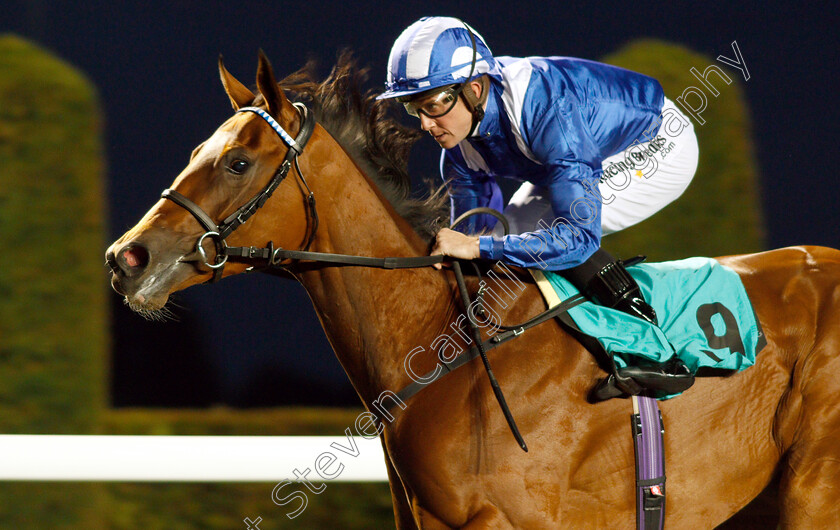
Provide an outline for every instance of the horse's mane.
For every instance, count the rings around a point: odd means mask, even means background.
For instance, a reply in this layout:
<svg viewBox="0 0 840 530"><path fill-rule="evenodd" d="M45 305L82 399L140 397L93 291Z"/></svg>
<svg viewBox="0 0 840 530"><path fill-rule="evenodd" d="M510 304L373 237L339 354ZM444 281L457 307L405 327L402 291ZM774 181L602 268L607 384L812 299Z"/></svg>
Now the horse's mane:
<svg viewBox="0 0 840 530"><path fill-rule="evenodd" d="M368 79L369 68L360 68L350 52L346 51L341 54L329 75L321 82L315 81L313 61L279 82L280 86L291 93L294 98L306 102L318 121L339 143L362 170L370 177L397 212L427 241L431 240L439 227L440 220L448 218L448 207L443 186L431 191L426 199L411 198L411 183L407 168L410 149L422 135L421 131L405 127L388 116L389 101L376 99L373 90L364 91L362 86Z"/></svg>

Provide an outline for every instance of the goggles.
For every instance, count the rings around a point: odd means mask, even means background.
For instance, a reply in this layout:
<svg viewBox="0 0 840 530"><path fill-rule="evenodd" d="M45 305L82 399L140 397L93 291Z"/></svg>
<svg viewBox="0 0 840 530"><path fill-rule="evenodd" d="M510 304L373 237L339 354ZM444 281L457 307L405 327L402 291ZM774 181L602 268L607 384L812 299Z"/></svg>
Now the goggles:
<svg viewBox="0 0 840 530"><path fill-rule="evenodd" d="M422 97L414 99L401 99L399 100L404 106L408 114L412 116L417 117L422 114L430 118L438 118L443 116L452 110L457 102L460 94L465 84L460 84L451 86L431 96Z"/></svg>

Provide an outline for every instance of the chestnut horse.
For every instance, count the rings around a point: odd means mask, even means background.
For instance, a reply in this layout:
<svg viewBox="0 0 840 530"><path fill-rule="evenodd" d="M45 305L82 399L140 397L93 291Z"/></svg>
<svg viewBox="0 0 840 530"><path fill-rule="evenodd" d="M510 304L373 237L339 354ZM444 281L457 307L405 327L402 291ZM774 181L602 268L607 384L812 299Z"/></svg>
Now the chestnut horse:
<svg viewBox="0 0 840 530"><path fill-rule="evenodd" d="M635 523L634 455L628 420L630 404L620 399L590 405L585 395L602 373L591 355L554 320L535 327L487 353L530 451L522 452L511 435L479 361L473 361L420 391L380 424L398 528L632 528ZM740 274L768 339L754 367L727 378L702 378L682 396L660 403L665 421L669 528L711 528L727 520L753 499L778 475L781 525L786 528L840 528L840 252L829 248L798 247L719 259ZM440 215L440 208L407 200L406 153L417 134L385 118L385 107L357 89L365 74L343 57L325 82L317 84L298 74L278 84L267 60L260 55L255 95L219 65L221 77L234 108L260 107L293 137L300 134L304 113L287 99L286 90L307 101L319 120L297 161L261 209L226 240L230 245L262 245L359 256L427 256L429 246L428 216ZM379 400L413 382L406 370L406 356L418 347L424 348L409 360L415 374L425 374L438 364L431 345L464 312L451 270L428 267L394 270L286 259L281 263L307 290L331 344L368 411L383 416ZM161 198L135 226L111 246L106 257L113 270L112 285L133 309L151 314L161 310L172 293L213 278L215 235L202 241L205 259L197 258L196 240L207 231L185 207ZM200 145L171 187L219 222L265 187L287 156L288 146L259 114L237 112ZM487 297L486 304L507 324L522 322L546 309L537 288L520 269L514 271L526 288L515 292L516 281L500 276L518 296L506 308ZM222 275L229 277L265 261L231 258ZM317 224L307 200L310 192L316 200ZM476 293L476 279L468 280L469 292Z"/></svg>

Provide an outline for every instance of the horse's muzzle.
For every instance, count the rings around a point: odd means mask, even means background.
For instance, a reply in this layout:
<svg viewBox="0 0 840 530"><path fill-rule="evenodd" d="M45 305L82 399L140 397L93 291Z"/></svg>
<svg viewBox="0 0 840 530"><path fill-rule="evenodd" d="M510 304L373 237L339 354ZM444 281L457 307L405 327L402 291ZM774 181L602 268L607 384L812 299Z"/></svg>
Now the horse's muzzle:
<svg viewBox="0 0 840 530"><path fill-rule="evenodd" d="M209 269L204 269L201 263L189 261L188 257L195 253L192 247L195 240L194 234L183 234L169 230L149 230L138 234L133 234L112 244L106 251L106 267L111 276L111 287L119 294L125 296L128 303L143 309L156 309L164 306L171 291L177 287L182 289L191 284L191 278L198 284L206 276ZM206 246L212 249L211 242L207 240Z"/></svg>

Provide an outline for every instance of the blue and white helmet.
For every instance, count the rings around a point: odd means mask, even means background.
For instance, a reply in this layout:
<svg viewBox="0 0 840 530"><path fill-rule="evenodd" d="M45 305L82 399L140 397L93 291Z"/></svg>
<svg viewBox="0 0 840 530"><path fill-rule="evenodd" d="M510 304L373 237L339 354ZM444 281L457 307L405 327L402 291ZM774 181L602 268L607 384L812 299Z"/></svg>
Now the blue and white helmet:
<svg viewBox="0 0 840 530"><path fill-rule="evenodd" d="M468 76L473 77L496 71L496 63L490 50L480 35L459 19L450 17L424 17L406 28L395 42L389 55L386 89L377 99L393 98L415 94L439 87L469 81ZM472 68L474 52L470 30L475 38L475 64Z"/></svg>

